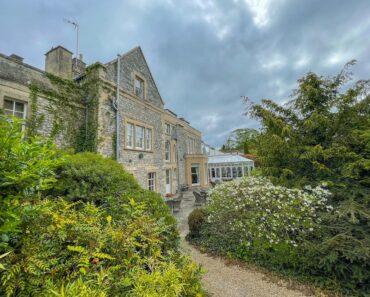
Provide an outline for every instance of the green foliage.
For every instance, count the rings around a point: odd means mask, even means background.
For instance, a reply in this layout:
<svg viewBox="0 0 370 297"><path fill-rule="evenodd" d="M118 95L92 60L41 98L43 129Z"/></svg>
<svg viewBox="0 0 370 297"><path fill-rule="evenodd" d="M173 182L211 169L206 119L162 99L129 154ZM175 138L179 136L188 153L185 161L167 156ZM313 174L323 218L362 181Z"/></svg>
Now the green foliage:
<svg viewBox="0 0 370 297"><path fill-rule="evenodd" d="M63 146L73 148L78 152L83 151L95 151L98 143L97 134L98 125L97 116L97 110L100 86L98 74L98 65L92 65L87 68L84 77L77 81L70 80L61 78L50 73L45 74L51 85L35 84L31 84L30 89L30 97L31 107L29 119L27 120L28 134L32 136L38 135L38 131L45 119L45 114L38 110L38 97L41 96L47 99L48 103L45 108L53 121L49 137L55 140L62 135L64 141Z"/></svg>
<svg viewBox="0 0 370 297"><path fill-rule="evenodd" d="M205 221L206 217L206 213L205 209L201 208L196 208L189 214L188 218L189 232L189 237L198 237L203 224Z"/></svg>
<svg viewBox="0 0 370 297"><path fill-rule="evenodd" d="M222 151L226 152L231 151L242 151L247 154L250 153L255 153L256 145L256 140L258 135L258 131L254 129L245 128L243 129L237 129L231 132L225 143L222 147Z"/></svg>
<svg viewBox="0 0 370 297"><path fill-rule="evenodd" d="M105 204L109 201L108 196L116 199L131 194L132 192L141 190L133 175L125 171L122 166L115 161L93 153L86 152L68 156L64 164L58 168L57 173L58 182L54 185L51 194L55 196L62 196L72 201L77 201L81 200L85 202L93 202L97 205Z"/></svg>
<svg viewBox="0 0 370 297"><path fill-rule="evenodd" d="M310 72L298 81L299 87L294 92L290 102L282 106L270 100L264 100L259 104L250 104L248 114L260 121L262 126L260 135L256 139L257 154L261 165L258 175L267 176L276 186L259 185L258 189L248 183L216 188L207 210L210 214L202 225L199 235L194 240L211 250L254 262L287 275L310 281L320 286L342 292L351 296L370 296L370 97L368 93L370 81L359 81L349 87L350 76L349 67L355 63L352 61L346 65L342 72L333 77L322 77ZM309 208L302 212L302 199L293 200L287 204L286 195L280 191L293 194L305 189L305 185L312 185L311 191L318 186L325 186L331 193L327 203L334 208L329 212L315 207L312 213ZM305 201L305 207L311 204ZM271 212L268 216L267 209Z"/></svg>
<svg viewBox="0 0 370 297"><path fill-rule="evenodd" d="M324 276L333 276L340 281L344 291L353 292L370 292L370 285L370 173L370 110L369 81L359 81L342 91L351 79L349 67L355 63L352 61L346 65L342 72L333 77L324 77L311 73L299 80L299 88L294 92L292 101L286 106L280 106L270 100L263 100L261 105L252 105L250 114L262 122L263 130L258 142L258 153L262 166L262 172L280 184L296 186L326 184L333 194L332 201L336 211L331 214L323 216L322 230L313 241L308 242L306 254L312 255L304 266L310 269L309 273L319 273Z"/></svg>
<svg viewBox="0 0 370 297"><path fill-rule="evenodd" d="M90 290L97 296L146 296L139 293L145 292L158 294L158 296L196 296L191 292L200 292L199 277L199 268L181 256L177 252L166 250L163 245L162 236L168 226L163 222L159 222L150 215L144 204L132 201L126 205L122 205L125 216L115 216L107 215L105 211L92 204L86 204L82 202L70 203L63 200L56 201L43 201L39 214L32 217L22 225L24 232L18 243L18 249L6 257L4 264L7 269L1 276L3 294L11 297L15 293L19 296L50 296L50 292L58 292L70 295L78 289L84 290L85 294L78 293L74 296L86 296ZM192 284L183 284L184 280L192 279ZM192 285L197 286L197 291L193 290Z"/></svg>
<svg viewBox="0 0 370 297"><path fill-rule="evenodd" d="M73 202L77 201L92 202L96 205L104 207L110 214L123 215L122 204L126 204L132 199L137 202L143 202L147 208L157 220L166 222L168 227L166 236L163 239L170 245L174 247L178 244L178 235L176 221L171 214L168 208L159 194L142 189L138 184L133 175L124 170L122 166L112 159L106 158L94 153L86 152L68 156L65 163L56 170L57 174L57 182L48 194L55 196L61 196Z"/></svg>
<svg viewBox="0 0 370 297"><path fill-rule="evenodd" d="M113 160L103 158L93 153L84 153L61 158L51 141L37 137L21 137L28 132L21 132L21 123L15 119L10 120L0 115L0 207L1 215L0 296L71 296L75 297L136 296L204 296L200 281L200 268L178 252L177 246L178 240L178 233L175 220L158 194L146 191L139 187L135 179Z"/></svg>
<svg viewBox="0 0 370 297"><path fill-rule="evenodd" d="M0 241L0 252L4 252L8 247L8 242L12 240L14 233L20 231L18 227L22 215L32 211L30 203L37 199L42 191L48 190L55 181L54 169L61 164L62 160L59 158L54 146L49 140L36 137L25 138L25 132L22 132L22 122L15 118L10 119L0 114L0 232L1 236Z"/></svg>

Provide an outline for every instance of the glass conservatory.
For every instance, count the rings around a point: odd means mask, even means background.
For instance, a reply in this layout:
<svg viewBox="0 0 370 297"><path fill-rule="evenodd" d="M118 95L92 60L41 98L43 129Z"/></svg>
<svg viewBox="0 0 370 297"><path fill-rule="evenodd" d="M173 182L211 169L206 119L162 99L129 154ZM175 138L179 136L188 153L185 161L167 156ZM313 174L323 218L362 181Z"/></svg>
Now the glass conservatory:
<svg viewBox="0 0 370 297"><path fill-rule="evenodd" d="M224 154L220 155L216 155L208 156L208 165L209 177L210 181L221 181L230 180L248 175L249 175L254 168L254 161L239 155L231 154Z"/></svg>

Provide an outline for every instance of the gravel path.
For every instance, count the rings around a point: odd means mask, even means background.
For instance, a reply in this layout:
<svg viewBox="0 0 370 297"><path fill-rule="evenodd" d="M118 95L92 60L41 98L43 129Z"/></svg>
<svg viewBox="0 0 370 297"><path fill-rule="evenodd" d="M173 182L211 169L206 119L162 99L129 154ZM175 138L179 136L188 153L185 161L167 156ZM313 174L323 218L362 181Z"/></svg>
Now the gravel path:
<svg viewBox="0 0 370 297"><path fill-rule="evenodd" d="M225 261L218 257L213 257L202 253L192 246L188 244L184 238L188 232L187 217L194 207L194 198L191 192L187 192L184 196L181 207L181 211L175 215L179 223L180 233L182 240L182 249L187 254L196 262L202 266L206 271L202 281L205 289L212 297L299 297L308 296L300 291L288 289L285 281L273 282L269 281L267 276L262 273L243 267L235 265L226 265Z"/></svg>

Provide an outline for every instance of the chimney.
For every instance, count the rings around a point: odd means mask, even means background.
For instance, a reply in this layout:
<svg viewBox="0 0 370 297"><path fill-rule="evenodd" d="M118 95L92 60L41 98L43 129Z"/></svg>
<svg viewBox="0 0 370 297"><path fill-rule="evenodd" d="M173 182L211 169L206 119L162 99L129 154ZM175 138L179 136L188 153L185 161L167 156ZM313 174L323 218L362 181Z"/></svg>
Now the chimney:
<svg viewBox="0 0 370 297"><path fill-rule="evenodd" d="M45 54L46 58L45 59L45 71L65 79L72 79L72 54L73 53L61 46L57 46L57 47L50 50Z"/></svg>
<svg viewBox="0 0 370 297"><path fill-rule="evenodd" d="M24 58L20 56L15 54L12 54L8 57L18 62L22 63Z"/></svg>
<svg viewBox="0 0 370 297"><path fill-rule="evenodd" d="M73 58L72 63L73 75L75 78L85 73L86 63L83 62L83 55L81 54L79 54L79 58Z"/></svg>

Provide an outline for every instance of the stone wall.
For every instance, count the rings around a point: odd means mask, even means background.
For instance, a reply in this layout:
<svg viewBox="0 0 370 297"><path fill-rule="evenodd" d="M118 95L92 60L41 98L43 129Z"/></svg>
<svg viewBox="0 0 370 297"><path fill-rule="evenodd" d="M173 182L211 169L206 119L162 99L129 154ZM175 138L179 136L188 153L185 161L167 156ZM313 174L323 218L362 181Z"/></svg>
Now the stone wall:
<svg viewBox="0 0 370 297"><path fill-rule="evenodd" d="M160 108L163 108L163 102L151 73L141 49L138 47L132 50L121 57L120 74L120 84L121 88L132 94L134 97L134 79L136 74L140 76L145 82L145 100L147 100L151 103ZM117 59L105 65L107 68L107 79L116 84L117 78Z"/></svg>
<svg viewBox="0 0 370 297"><path fill-rule="evenodd" d="M157 192L165 193L164 184L165 186L164 158L163 154L164 150L164 142L161 116L161 110L152 107L148 104L140 101L128 94L122 92L119 99L118 106L120 116L119 143L119 157L118 162L122 164L129 172L133 173L143 187L147 189L147 178L149 172L155 172L157 181ZM116 127L115 112L112 106L112 97L106 92L100 95L99 110L99 136L100 142L98 146L98 152L106 156L110 157L115 155L115 140L114 142ZM152 151L128 149L125 145L126 135L126 123L128 122L152 128ZM113 84L110 91L114 90Z"/></svg>
<svg viewBox="0 0 370 297"><path fill-rule="evenodd" d="M32 103L30 98L31 94L30 86L37 86L41 89L48 89L52 90L54 87L43 71L29 65L0 54L0 108L3 108L4 100L6 98L24 103L26 108L26 119L29 120L32 115ZM44 118L37 127L37 133L43 136L50 136L55 125L55 116L51 111L56 102L38 92L36 102L37 102L35 110L36 112L35 116ZM66 102L65 106L69 106L73 112L71 116L73 119L72 125L77 129L83 124L84 118L84 110L83 106ZM54 140L59 147L64 148L68 148L74 145L70 132L61 127L59 133L55 135Z"/></svg>

